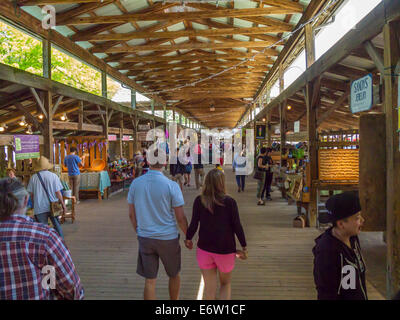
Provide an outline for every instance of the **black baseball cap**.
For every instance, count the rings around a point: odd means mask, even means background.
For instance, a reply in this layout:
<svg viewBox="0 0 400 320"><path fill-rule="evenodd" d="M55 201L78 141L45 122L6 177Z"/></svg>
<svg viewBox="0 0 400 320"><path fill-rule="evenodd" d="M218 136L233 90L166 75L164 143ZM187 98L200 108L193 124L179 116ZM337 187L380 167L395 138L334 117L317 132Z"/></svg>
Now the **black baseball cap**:
<svg viewBox="0 0 400 320"><path fill-rule="evenodd" d="M339 220L344 219L353 215L361 211L361 207L358 195L358 192L344 192L330 197L326 203L327 212L319 215L318 219L320 223L332 223Z"/></svg>

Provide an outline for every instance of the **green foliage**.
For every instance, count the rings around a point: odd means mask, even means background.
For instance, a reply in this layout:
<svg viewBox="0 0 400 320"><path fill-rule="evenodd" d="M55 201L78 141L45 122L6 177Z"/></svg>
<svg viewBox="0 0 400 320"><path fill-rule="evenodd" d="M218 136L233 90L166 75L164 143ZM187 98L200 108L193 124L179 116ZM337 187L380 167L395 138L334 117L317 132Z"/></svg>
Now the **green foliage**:
<svg viewBox="0 0 400 320"><path fill-rule="evenodd" d="M51 55L52 65L52 80L54 80L62 83L97 95L101 95L101 73L87 65L52 47Z"/></svg>
<svg viewBox="0 0 400 320"><path fill-rule="evenodd" d="M0 63L2 63L38 75L43 75L43 59L42 42L0 21ZM52 47L51 57L52 61L52 80L101 96L101 73L89 66L66 54ZM113 83L109 85L110 97L114 96L120 86Z"/></svg>
<svg viewBox="0 0 400 320"><path fill-rule="evenodd" d="M12 66L37 75L42 75L43 66L42 49L41 41L35 39L20 31L5 24L0 21L0 63Z"/></svg>

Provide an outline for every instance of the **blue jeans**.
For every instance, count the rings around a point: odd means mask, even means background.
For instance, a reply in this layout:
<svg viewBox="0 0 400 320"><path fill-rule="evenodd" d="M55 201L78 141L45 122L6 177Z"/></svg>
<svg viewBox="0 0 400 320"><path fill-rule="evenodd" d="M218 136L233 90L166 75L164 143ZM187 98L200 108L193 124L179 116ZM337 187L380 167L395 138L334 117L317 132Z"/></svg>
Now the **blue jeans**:
<svg viewBox="0 0 400 320"><path fill-rule="evenodd" d="M48 219L49 217L56 231L60 236L63 240L64 238L61 226L58 219L52 216L51 216L50 212L46 212L48 213L43 213L35 215L36 220L40 223L47 225L48 225Z"/></svg>
<svg viewBox="0 0 400 320"><path fill-rule="evenodd" d="M244 175L236 175L236 181L239 188L241 188L241 190L244 190L245 184L245 180L246 176Z"/></svg>

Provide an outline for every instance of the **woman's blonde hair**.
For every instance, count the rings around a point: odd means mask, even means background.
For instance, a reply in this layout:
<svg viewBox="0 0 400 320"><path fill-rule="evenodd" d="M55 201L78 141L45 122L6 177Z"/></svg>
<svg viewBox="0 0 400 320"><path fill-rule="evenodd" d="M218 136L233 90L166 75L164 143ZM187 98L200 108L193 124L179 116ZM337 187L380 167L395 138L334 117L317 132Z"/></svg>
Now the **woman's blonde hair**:
<svg viewBox="0 0 400 320"><path fill-rule="evenodd" d="M213 169L209 171L206 177L202 192L201 199L202 204L212 213L215 206L216 205L224 206L223 199L226 195L225 176L223 172L217 169Z"/></svg>

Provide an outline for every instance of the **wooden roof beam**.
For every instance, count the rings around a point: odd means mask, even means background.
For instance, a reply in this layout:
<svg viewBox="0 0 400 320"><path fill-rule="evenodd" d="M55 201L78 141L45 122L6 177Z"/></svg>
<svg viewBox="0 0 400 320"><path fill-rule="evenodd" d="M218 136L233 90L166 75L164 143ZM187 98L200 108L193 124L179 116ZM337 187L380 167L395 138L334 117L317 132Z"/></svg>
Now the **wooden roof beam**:
<svg viewBox="0 0 400 320"><path fill-rule="evenodd" d="M114 15L98 17L83 17L70 19L67 23L67 25L98 24L109 23L127 23L133 21L138 21L183 20L189 20L207 18L232 17L236 18L245 17L258 17L267 15L280 14L303 13L301 9L274 7L266 7L264 8L238 9L203 10L199 11L179 12L157 13L150 14L140 13L135 13L119 15ZM57 25L66 25L64 23Z"/></svg>
<svg viewBox="0 0 400 320"><path fill-rule="evenodd" d="M93 50L93 53L133 53L141 51L155 51L176 50L201 49L207 48L208 49L216 49L239 48L255 48L260 50L260 51L274 43L271 41L231 41L233 40L222 43L204 42L199 42L191 43L193 42L184 43L173 45L143 45L131 46L127 48L120 47L103 50L99 49ZM265 53L270 56L278 56L279 54L277 50L271 49L266 49Z"/></svg>

